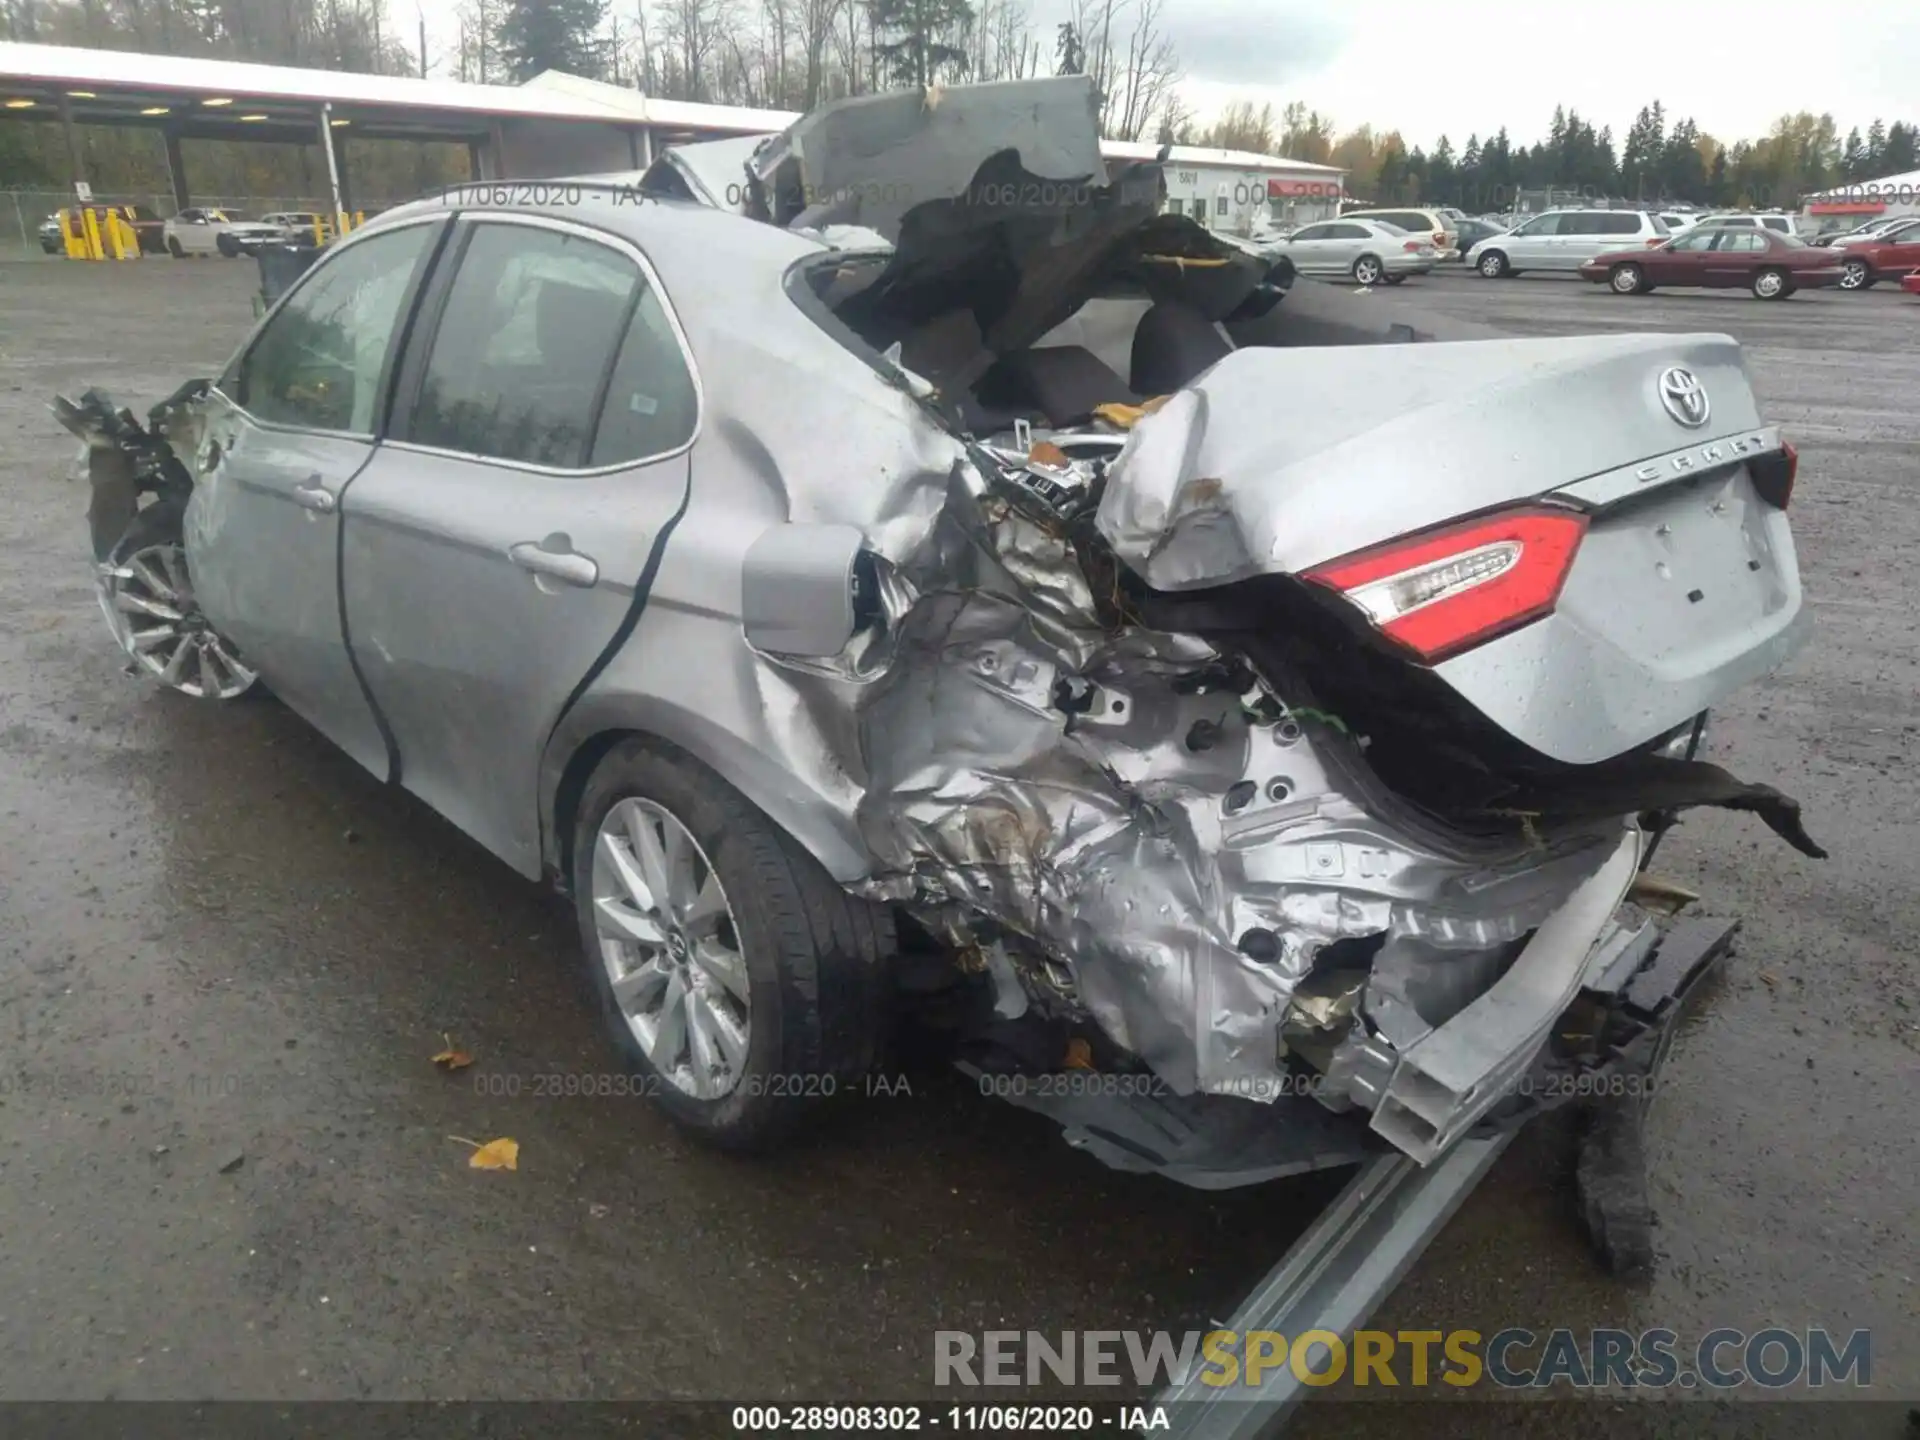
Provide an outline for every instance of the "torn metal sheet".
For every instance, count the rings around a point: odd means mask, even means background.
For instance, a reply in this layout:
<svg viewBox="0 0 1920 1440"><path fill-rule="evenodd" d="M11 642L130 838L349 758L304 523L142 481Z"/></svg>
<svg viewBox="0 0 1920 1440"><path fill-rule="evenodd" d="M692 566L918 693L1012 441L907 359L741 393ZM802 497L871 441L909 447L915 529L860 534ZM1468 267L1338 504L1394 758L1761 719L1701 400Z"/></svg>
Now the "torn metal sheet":
<svg viewBox="0 0 1920 1440"><path fill-rule="evenodd" d="M906 213L928 202L968 199L995 207L1044 202L1036 187L1065 191L1059 203L1075 200L1072 190L1106 182L1097 129L1098 99L1090 76L1062 76L953 87L938 86L844 99L818 108L775 138L750 162L766 193L765 217L782 226L860 225L896 239ZM1016 152L1036 191L1030 200L1015 191L969 194L985 158L1006 151Z"/></svg>

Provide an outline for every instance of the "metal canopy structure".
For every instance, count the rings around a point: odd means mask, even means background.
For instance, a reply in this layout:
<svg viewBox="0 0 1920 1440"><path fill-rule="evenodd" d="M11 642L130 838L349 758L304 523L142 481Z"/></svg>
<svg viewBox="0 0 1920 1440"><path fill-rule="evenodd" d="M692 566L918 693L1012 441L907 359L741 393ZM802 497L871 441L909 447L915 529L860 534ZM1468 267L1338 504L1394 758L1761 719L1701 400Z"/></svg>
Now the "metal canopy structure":
<svg viewBox="0 0 1920 1440"><path fill-rule="evenodd" d="M343 142L351 138L465 143L475 178L534 178L645 165L659 144L777 131L798 117L784 113L656 99L615 85L550 72L517 87L298 68L224 60L0 42L0 120L60 123L66 128L71 182L85 182L71 131L78 124L152 129L164 137L176 204L185 208L191 201L180 144L185 139L324 145L336 171L335 209L347 209Z"/></svg>

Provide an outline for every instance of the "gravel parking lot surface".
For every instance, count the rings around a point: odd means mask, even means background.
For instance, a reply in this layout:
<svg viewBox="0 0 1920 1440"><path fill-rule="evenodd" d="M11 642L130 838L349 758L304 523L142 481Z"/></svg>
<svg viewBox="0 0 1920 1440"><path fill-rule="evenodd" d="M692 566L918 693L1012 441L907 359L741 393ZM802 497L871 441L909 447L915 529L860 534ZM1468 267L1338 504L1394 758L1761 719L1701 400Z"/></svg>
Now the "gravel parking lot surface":
<svg viewBox="0 0 1920 1440"><path fill-rule="evenodd" d="M642 1102L589 1094L611 1067L579 979L570 916L404 793L385 790L274 702L201 707L124 678L95 606L85 549L83 484L63 478L74 448L44 409L50 394L100 384L141 412L183 378L216 372L250 324L251 264L0 263L0 914L0 1394L14 1398L895 1398L928 1390L934 1330L1198 1328L1228 1312L1338 1182L1206 1195L1112 1173L1064 1147L1050 1124L986 1099L940 1068L907 1068L910 1092L863 1100L812 1147L766 1162L729 1161L687 1145ZM1441 274L1380 295L1543 336L1613 330L1727 331L1743 341L1767 411L1803 448L1794 518L1818 638L1782 672L1732 700L1711 733L1710 758L1798 795L1832 860L1805 861L1749 819L1694 817L1665 846L1658 870L1747 922L1738 951L1677 1043L1650 1138L1660 1260L1650 1285L1626 1288L1602 1276L1573 1225L1564 1127L1546 1123L1515 1146L1378 1318L1385 1329L1593 1326L1872 1328L1875 1392L1920 1399L1919 988L1913 960L1920 926L1920 658L1913 587L1920 532L1920 302L1887 290L1759 304L1740 292L1621 297L1577 282ZM1405 1412L1366 1405L1304 1413L1301 1435L1404 1434ZM520 1141L517 1173L476 1173L456 1137ZM478 1060L454 1075L429 1063L446 1034Z"/></svg>

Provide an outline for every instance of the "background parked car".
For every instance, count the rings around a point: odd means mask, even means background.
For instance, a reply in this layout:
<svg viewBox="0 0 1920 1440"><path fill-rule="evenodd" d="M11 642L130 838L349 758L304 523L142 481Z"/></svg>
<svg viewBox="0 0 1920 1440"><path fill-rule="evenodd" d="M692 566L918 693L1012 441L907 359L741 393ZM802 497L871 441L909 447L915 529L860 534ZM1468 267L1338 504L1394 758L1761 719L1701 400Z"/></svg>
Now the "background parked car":
<svg viewBox="0 0 1920 1440"><path fill-rule="evenodd" d="M1631 255L1605 254L1591 258L1579 268L1583 277L1624 294L1644 293L1660 285L1714 288L1749 288L1757 299L1782 300L1798 289L1839 284L1842 272L1840 260L1833 252L1759 226L1736 227L1701 224L1653 249Z"/></svg>
<svg viewBox="0 0 1920 1440"><path fill-rule="evenodd" d="M219 254L232 259L243 253L243 242L256 245L262 241L279 241L285 237L278 226L247 220L236 211L197 207L183 210L164 223L165 248L176 257L192 254Z"/></svg>
<svg viewBox="0 0 1920 1440"><path fill-rule="evenodd" d="M1282 251L1301 275L1350 276L1363 286L1378 283L1398 284L1409 275L1431 273L1439 254L1425 234L1411 234L1398 226L1379 221L1344 217L1302 227L1285 242Z"/></svg>
<svg viewBox="0 0 1920 1440"><path fill-rule="evenodd" d="M315 212L272 212L261 216L259 224L279 227L282 239L314 243L317 227L324 218ZM243 244L242 249L246 252L247 246Z"/></svg>
<svg viewBox="0 0 1920 1440"><path fill-rule="evenodd" d="M39 242L44 252L50 254L61 253L65 247L59 217L67 215L69 227L77 230L84 223L80 218L83 211L92 210L98 224L103 226L108 215L114 215L133 229L141 254L159 253L163 247L162 239L163 223L158 215L147 206L136 204L93 203L85 206L69 206L48 216L38 229Z"/></svg>
<svg viewBox="0 0 1920 1440"><path fill-rule="evenodd" d="M1665 222L1654 212L1625 210L1566 210L1542 212L1508 233L1477 242L1468 253L1466 261L1490 279L1532 270L1575 272L1594 255L1616 249L1647 248L1663 242L1670 236Z"/></svg>
<svg viewBox="0 0 1920 1440"><path fill-rule="evenodd" d="M1905 225L1894 227L1862 243L1851 244L1837 251L1830 250L1841 266L1840 288L1851 290L1867 289L1884 279L1896 279L1920 270L1920 220Z"/></svg>
<svg viewBox="0 0 1920 1440"><path fill-rule="evenodd" d="M1455 223L1440 211L1427 208L1402 209L1375 209L1354 211L1341 215L1341 219L1373 220L1394 226L1413 235L1425 235L1442 258L1448 258L1446 252L1459 248Z"/></svg>
<svg viewBox="0 0 1920 1440"><path fill-rule="evenodd" d="M1920 295L1920 271L1906 275L1901 282L1901 286L1904 291L1910 294Z"/></svg>
<svg viewBox="0 0 1920 1440"><path fill-rule="evenodd" d="M1783 213L1774 212L1759 214L1715 213L1700 218L1696 223L1702 226L1745 228L1764 228L1775 233L1793 236L1798 234L1793 218Z"/></svg>
<svg viewBox="0 0 1920 1440"><path fill-rule="evenodd" d="M1470 218L1463 218L1454 222L1457 236L1457 245L1450 258L1456 261L1463 261L1468 250L1478 242L1507 232L1508 227L1485 220Z"/></svg>

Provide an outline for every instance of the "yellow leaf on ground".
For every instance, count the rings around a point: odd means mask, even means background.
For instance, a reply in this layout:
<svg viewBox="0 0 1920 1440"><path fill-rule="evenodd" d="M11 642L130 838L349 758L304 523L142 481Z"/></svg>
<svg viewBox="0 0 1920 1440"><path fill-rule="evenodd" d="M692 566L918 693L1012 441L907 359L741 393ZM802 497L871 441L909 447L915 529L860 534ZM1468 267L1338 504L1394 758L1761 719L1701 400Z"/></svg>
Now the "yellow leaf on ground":
<svg viewBox="0 0 1920 1440"><path fill-rule="evenodd" d="M450 1071L468 1067L473 1063L474 1056L456 1046L450 1037L443 1032L443 1039L446 1048L432 1057L432 1063Z"/></svg>
<svg viewBox="0 0 1920 1440"><path fill-rule="evenodd" d="M468 1158L471 1168L494 1170L502 1169L517 1170L518 1143L514 1139L502 1137L479 1145Z"/></svg>

